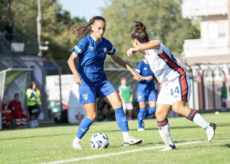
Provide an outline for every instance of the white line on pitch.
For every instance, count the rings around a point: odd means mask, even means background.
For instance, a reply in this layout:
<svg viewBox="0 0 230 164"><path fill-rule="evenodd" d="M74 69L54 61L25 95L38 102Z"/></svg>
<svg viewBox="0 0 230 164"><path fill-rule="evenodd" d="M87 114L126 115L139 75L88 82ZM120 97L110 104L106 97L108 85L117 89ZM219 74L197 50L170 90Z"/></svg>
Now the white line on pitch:
<svg viewBox="0 0 230 164"><path fill-rule="evenodd" d="M85 160L99 158L112 156L116 156L117 155L130 153L142 151L149 150L157 149L166 147L164 146L157 146L153 147L145 148L141 149L137 149L126 151L115 153L110 153L102 155L89 156L81 158L70 159L57 161L50 162L46 163L41 163L44 164L56 164L69 162L73 162L83 160ZM181 143L176 144L176 146L184 145L195 144L204 142L208 142L206 141L195 141L191 142L187 142ZM216 141L218 141L217 139Z"/></svg>

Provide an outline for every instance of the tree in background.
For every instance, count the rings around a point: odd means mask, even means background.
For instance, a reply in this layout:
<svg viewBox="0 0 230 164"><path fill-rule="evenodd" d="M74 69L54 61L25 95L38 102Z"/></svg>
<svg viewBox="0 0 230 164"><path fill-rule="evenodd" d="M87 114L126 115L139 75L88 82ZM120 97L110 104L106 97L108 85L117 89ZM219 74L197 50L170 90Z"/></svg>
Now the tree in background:
<svg viewBox="0 0 230 164"><path fill-rule="evenodd" d="M67 59L71 52L72 47L76 44L76 42L73 37L69 34L69 30L71 26L76 25L83 24L87 21L83 18L82 19L77 17L71 18L69 12L62 10L62 6L58 2L57 0L41 0L41 18L42 32L41 39L44 43L44 41L49 41L49 48L47 51L43 51L43 56L49 59ZM14 26L15 35L30 36L23 39L28 42L37 42L37 25L36 21L37 13L37 0L16 0L12 1L6 0L0 0L0 10L1 18L0 16L1 27L2 29L3 24L7 22L11 18L13 22ZM9 6L9 1L10 2L10 9Z"/></svg>
<svg viewBox="0 0 230 164"><path fill-rule="evenodd" d="M103 15L107 21L105 37L111 41L116 48L118 54L126 60L133 62L137 62L144 58L138 55L134 58L128 58L125 51L131 46L130 35L134 20L142 21L147 27L148 32L150 35L150 39L158 39L167 46L172 53L177 56L180 56L183 48L183 43L184 39L188 39L199 38L200 33L198 28L191 20L182 18L181 11L181 0L110 0L107 6L102 9ZM69 12L62 10L62 7L57 0L41 0L41 10L42 18L41 22L42 26L42 41L49 41L49 47L48 51L43 51L43 56L49 59L67 59L71 52L72 47L76 44L76 40L69 34L70 27L74 25L84 24L87 20L76 17L71 18ZM0 30L2 30L3 24L12 18L14 29L16 35L20 34L30 36L32 36L25 39L30 42L37 42L37 26L36 22L37 12L37 0L0 0ZM9 6L9 2L11 2L10 9Z"/></svg>
<svg viewBox="0 0 230 164"><path fill-rule="evenodd" d="M142 21L146 25L149 36L151 40L159 40L166 45L171 52L179 58L183 50L183 43L185 39L199 38L200 34L199 29L193 24L191 20L183 18L181 12L181 1L179 0L120 0L111 0L105 8L102 8L103 16L107 22L105 37L111 41L116 48L118 55L122 56L125 60L129 61L134 62L140 61L144 57L138 55L134 58L128 58L126 54L127 49L130 48L131 44L130 36L133 25L132 21Z"/></svg>

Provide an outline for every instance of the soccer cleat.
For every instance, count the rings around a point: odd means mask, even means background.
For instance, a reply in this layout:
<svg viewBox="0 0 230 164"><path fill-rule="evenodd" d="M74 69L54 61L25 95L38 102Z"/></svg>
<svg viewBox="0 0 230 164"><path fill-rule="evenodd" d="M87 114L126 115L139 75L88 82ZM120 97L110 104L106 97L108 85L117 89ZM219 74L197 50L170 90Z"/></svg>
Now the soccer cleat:
<svg viewBox="0 0 230 164"><path fill-rule="evenodd" d="M216 124L212 123L209 123L208 127L205 129L208 137L208 141L211 142L214 136L216 127Z"/></svg>
<svg viewBox="0 0 230 164"><path fill-rule="evenodd" d="M30 128L36 128L36 124L35 126L34 121L30 121Z"/></svg>
<svg viewBox="0 0 230 164"><path fill-rule="evenodd" d="M74 141L72 143L72 147L75 149L83 149L80 142Z"/></svg>
<svg viewBox="0 0 230 164"><path fill-rule="evenodd" d="M144 128L138 128L138 131L145 131Z"/></svg>
<svg viewBox="0 0 230 164"><path fill-rule="evenodd" d="M34 125L37 127L39 127L39 124L37 120L34 120Z"/></svg>
<svg viewBox="0 0 230 164"><path fill-rule="evenodd" d="M20 128L24 129L28 127L26 125L22 125L21 124Z"/></svg>
<svg viewBox="0 0 230 164"><path fill-rule="evenodd" d="M167 146L163 149L160 151L167 151L171 150L176 149L175 145L171 145Z"/></svg>
<svg viewBox="0 0 230 164"><path fill-rule="evenodd" d="M142 140L140 139L135 139L134 137L130 136L129 138L125 139L123 143L125 147L126 146L133 145L137 145L142 143Z"/></svg>

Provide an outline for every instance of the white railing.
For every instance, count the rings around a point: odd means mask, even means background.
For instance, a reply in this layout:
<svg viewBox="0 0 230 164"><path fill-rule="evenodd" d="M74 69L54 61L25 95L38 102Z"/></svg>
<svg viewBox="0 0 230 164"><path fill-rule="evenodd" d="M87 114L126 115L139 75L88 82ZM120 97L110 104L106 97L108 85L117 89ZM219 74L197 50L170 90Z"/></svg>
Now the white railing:
<svg viewBox="0 0 230 164"><path fill-rule="evenodd" d="M183 53L185 56L186 57L205 56L223 55L228 54L229 54L229 39L212 39L208 40L202 39L193 39L191 40L185 40L184 42L183 49Z"/></svg>
<svg viewBox="0 0 230 164"><path fill-rule="evenodd" d="M228 13L228 0L184 0L182 6L182 14L184 18L198 17L202 16L215 15L220 15L220 14L224 15Z"/></svg>

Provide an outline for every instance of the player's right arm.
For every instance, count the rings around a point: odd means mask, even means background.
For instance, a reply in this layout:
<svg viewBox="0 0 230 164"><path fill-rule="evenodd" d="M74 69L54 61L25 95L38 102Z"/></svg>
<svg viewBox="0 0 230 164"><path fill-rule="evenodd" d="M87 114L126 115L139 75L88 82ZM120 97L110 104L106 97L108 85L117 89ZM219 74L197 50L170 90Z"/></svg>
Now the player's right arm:
<svg viewBox="0 0 230 164"><path fill-rule="evenodd" d="M72 50L73 51L68 60L68 64L74 76L74 80L76 84L82 85L81 79L79 74L77 70L75 65L74 60L77 59L78 56L83 55L84 55L85 50L86 51L88 44L88 39L86 38L82 38L84 39L81 39L78 43Z"/></svg>
<svg viewBox="0 0 230 164"><path fill-rule="evenodd" d="M162 44L158 41L152 41L147 44L141 44L137 47L133 48L131 48L128 50L127 51L127 55L130 56L133 54L136 54L138 52L151 49L158 49L160 48L160 44Z"/></svg>
<svg viewBox="0 0 230 164"><path fill-rule="evenodd" d="M76 52L72 52L72 53L68 60L68 64L74 76L74 80L76 84L82 85L80 76L77 71L74 61L76 59L77 59L78 56L74 53Z"/></svg>

